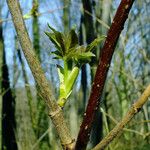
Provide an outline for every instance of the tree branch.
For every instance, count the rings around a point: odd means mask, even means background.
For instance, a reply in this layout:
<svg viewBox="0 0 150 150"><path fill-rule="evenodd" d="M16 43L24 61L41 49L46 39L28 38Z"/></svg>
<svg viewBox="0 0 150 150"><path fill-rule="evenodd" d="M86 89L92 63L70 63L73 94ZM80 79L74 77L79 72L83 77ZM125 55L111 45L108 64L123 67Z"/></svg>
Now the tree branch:
<svg viewBox="0 0 150 150"><path fill-rule="evenodd" d="M28 35L22 15L22 14L18 0L7 0L7 3L9 7L16 30L18 37L19 40L23 51L28 63L36 82L37 83L39 87L40 93L43 99L48 107L49 111L49 115L51 118L54 124L61 141L61 143L64 149L72 150L74 140L71 137L70 132L65 121L64 120L63 114L61 109L57 104L54 96L52 92L52 90L47 81L43 71L41 67L38 59L34 52L31 42Z"/></svg>
<svg viewBox="0 0 150 150"><path fill-rule="evenodd" d="M92 126L95 116L97 110L99 106L106 78L109 67L114 50L120 34L124 27L124 24L127 18L128 18L128 14L131 8L134 1L135 0L122 0L119 6L115 16L113 20L112 24L108 32L107 37L105 41L104 45L101 51L101 56L100 54L99 62L96 73L95 78L93 83L89 100L84 117L78 136L75 148L77 150L85 150L88 142Z"/></svg>
<svg viewBox="0 0 150 150"><path fill-rule="evenodd" d="M118 123L114 129L110 132L109 133L100 143L95 146L92 150L102 150L117 136L123 129L126 124L128 124L128 123L141 109L144 104L148 99L148 98L150 95L150 84L145 90L141 96L132 106L129 110L125 117L123 118L121 122Z"/></svg>
<svg viewBox="0 0 150 150"><path fill-rule="evenodd" d="M62 6L64 7L59 7L52 10L48 10L43 12L37 13L36 16L39 17L48 13L50 13L50 14L55 12L56 11L61 10L67 7L68 6ZM25 20L30 19L32 18L32 14L29 13L31 12L28 13L23 16L24 21ZM10 18L5 18L7 19L0 18L0 24L4 23L2 22L12 21L12 19Z"/></svg>

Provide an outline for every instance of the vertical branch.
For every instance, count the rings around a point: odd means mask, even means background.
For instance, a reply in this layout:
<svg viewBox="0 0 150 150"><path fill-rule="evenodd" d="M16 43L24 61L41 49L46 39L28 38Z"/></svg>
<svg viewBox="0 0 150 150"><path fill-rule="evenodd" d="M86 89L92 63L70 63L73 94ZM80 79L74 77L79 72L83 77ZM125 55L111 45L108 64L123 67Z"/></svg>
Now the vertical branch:
<svg viewBox="0 0 150 150"><path fill-rule="evenodd" d="M99 106L105 82L107 75L107 74L111 60L115 48L120 34L124 27L124 24L127 18L128 18L128 14L131 8L134 1L135 0L122 0L119 6L115 16L113 20L112 24L108 32L107 37L105 41L104 45L101 51L100 59L99 57L99 62L96 73L95 78L93 83L89 100L86 111L84 117L78 136L75 149L78 150L85 150L89 139L89 137L91 130L92 125L95 118L96 112Z"/></svg>
<svg viewBox="0 0 150 150"><path fill-rule="evenodd" d="M86 102L87 88L87 76L86 65L84 64L81 69L81 84L83 95L83 104L82 102L83 106L82 105L83 108L81 109L85 108ZM83 24L84 17L85 16L81 15L80 23L80 27L79 32L80 32L79 39L79 44L82 45L84 44L84 39Z"/></svg>
<svg viewBox="0 0 150 150"><path fill-rule="evenodd" d="M73 140L71 137L70 132L65 121L64 120L63 114L61 109L57 104L51 88L48 83L45 76L38 59L34 52L31 42L28 35L22 15L22 14L18 0L7 0L7 3L12 16L12 17L19 40L22 47L22 49L29 65L34 77L37 84L38 84L40 93L47 106L48 106L49 114L54 124L61 141L61 143L64 149L65 149L72 150Z"/></svg>

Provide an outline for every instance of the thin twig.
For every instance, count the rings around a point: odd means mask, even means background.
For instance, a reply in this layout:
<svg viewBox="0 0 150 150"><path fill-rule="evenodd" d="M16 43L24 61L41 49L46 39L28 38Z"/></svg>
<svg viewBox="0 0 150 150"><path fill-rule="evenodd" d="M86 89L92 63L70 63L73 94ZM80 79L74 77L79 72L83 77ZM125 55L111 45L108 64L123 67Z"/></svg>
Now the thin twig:
<svg viewBox="0 0 150 150"><path fill-rule="evenodd" d="M150 95L150 84L145 90L139 99L134 103L125 116L122 120L122 121L118 123L114 129L110 132L109 133L99 144L95 146L92 150L102 150L116 137L117 137L118 134L123 130L124 126L128 124L131 119L140 111L143 105L147 102L148 98Z"/></svg>

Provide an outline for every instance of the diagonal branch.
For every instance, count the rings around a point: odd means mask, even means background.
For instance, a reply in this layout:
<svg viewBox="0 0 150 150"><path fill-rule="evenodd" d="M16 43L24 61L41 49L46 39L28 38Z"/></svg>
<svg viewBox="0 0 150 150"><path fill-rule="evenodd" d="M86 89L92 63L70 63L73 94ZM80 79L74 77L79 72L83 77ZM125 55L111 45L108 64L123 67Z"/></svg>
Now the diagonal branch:
<svg viewBox="0 0 150 150"><path fill-rule="evenodd" d="M7 0L7 3L9 7L12 17L20 43L23 51L28 63L36 82L37 83L39 87L40 93L43 99L48 107L49 111L49 114L54 124L61 141L62 145L64 148L65 149L71 150L73 145L73 140L71 137L70 132L65 121L64 120L63 114L61 109L57 104L54 96L52 92L52 90L47 81L43 71L37 57L34 52L31 42L28 35L22 15L22 14L18 0Z"/></svg>
<svg viewBox="0 0 150 150"><path fill-rule="evenodd" d="M113 130L98 144L91 150L103 150L116 136L117 138L117 136L123 129L126 124L139 112L144 104L148 99L148 98L150 95L150 84L145 90L141 96L132 106L129 110L125 117L123 118L121 122L119 122Z"/></svg>
<svg viewBox="0 0 150 150"><path fill-rule="evenodd" d="M135 0L122 0L119 6L115 16L113 20L112 24L108 32L107 37L105 41L104 45L101 51L101 56L100 54L99 62L96 73L95 78L93 83L89 100L84 117L78 136L75 148L77 150L85 150L89 139L90 133L95 116L97 110L99 106L106 78L109 67L114 50L120 34L124 27L124 24L128 17L128 14L131 8L134 1Z"/></svg>
<svg viewBox="0 0 150 150"><path fill-rule="evenodd" d="M37 13L36 16L39 17L48 13L50 13L50 14L55 12L56 11L61 10L67 7L68 6L62 6L64 7L59 7L52 10L48 10L43 12ZM24 20L29 19L33 18L32 17L32 15L29 11L29 13L25 14L23 17ZM4 23L2 22L13 21L11 20L13 19L9 18L4 19L0 18L0 24Z"/></svg>

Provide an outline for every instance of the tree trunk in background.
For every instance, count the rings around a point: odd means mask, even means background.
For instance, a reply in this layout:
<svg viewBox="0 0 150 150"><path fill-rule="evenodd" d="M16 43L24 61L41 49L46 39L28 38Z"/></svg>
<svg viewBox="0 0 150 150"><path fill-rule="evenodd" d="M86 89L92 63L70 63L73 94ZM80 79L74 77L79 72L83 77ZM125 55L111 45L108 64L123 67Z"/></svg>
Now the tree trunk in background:
<svg viewBox="0 0 150 150"><path fill-rule="evenodd" d="M92 16L93 12L92 9L92 5L91 0L86 0L88 1L82 0L84 15L83 20L84 20L86 39L87 44L89 44L94 40L96 36L95 32L93 19ZM94 74L95 74L93 68L96 64L96 57L93 57L91 62L90 65L92 66L91 70L91 74L92 80L93 82ZM96 49L92 52L95 54L96 54Z"/></svg>
<svg viewBox="0 0 150 150"><path fill-rule="evenodd" d="M46 131L44 130L48 129L48 116L44 113L42 112L46 112L46 109L45 104L42 100L40 96L38 90L39 92L39 88L40 87L36 86L37 92L37 120L36 127L34 129L35 133L37 137L37 138L41 137L41 135ZM33 0L32 4L33 4L32 10L33 20L33 44L36 54L37 55L40 62L41 62L41 58L40 41L40 31L38 18L37 13L38 15L39 1L40 0ZM48 136L47 134L42 140L40 146L41 149L42 147L42 145L47 144L49 147Z"/></svg>
<svg viewBox="0 0 150 150"><path fill-rule="evenodd" d="M0 149L2 149L2 73L3 59L3 47L4 47L3 43L2 28L2 24L0 24ZM0 7L0 19L1 17L1 5Z"/></svg>
<svg viewBox="0 0 150 150"><path fill-rule="evenodd" d="M5 52L3 49L3 57L2 74L2 94L3 92L2 101L2 120L2 149L5 150L17 150L17 145L15 135L16 126L15 117L15 101L13 96L12 93L10 86L9 77L8 68L6 63L6 59ZM3 41L3 38L1 33L0 39ZM2 34L2 31L1 32Z"/></svg>
<svg viewBox="0 0 150 150"><path fill-rule="evenodd" d="M87 44L89 44L94 40L96 36L95 32L93 19L92 17L93 11L92 13L92 8L93 10L91 0L86 0L88 1L82 0L83 7L84 11L84 15L83 19L85 28L86 40ZM91 137L92 141L91 140L92 146L93 146L97 145L99 142L102 136L102 116L100 111L98 108L96 115L95 122L93 126ZM83 90L86 94L87 84L87 76L86 67L85 64L82 68L82 80L81 78ZM95 72L94 66L97 66L97 62L96 57L93 57L91 63L91 83L92 83L94 78ZM96 55L96 49L92 52Z"/></svg>
<svg viewBox="0 0 150 150"><path fill-rule="evenodd" d="M0 121L1 119L0 126L0 149L4 150L8 150L12 149L17 150L17 145L15 135L16 124L15 119L15 103L13 95L12 97L12 92L10 86L9 80L8 67L7 68L5 53L4 48L4 44L2 24L0 24ZM1 5L0 7L0 17L1 15Z"/></svg>

